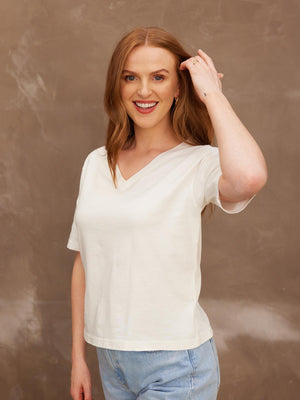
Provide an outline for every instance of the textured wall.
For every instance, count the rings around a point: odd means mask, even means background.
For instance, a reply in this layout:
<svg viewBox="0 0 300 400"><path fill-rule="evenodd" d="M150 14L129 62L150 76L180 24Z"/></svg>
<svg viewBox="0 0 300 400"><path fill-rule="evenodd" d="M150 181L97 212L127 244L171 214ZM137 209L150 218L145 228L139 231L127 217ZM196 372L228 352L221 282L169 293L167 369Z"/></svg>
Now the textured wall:
<svg viewBox="0 0 300 400"><path fill-rule="evenodd" d="M138 25L157 25L172 31L192 54L200 47L212 57L219 72L224 72L223 91L263 151L268 165L269 181L253 202L240 214L228 215L218 209L213 219L203 221L202 289L200 299L213 327L221 365L221 385L219 400L297 399L299 394L299 314L297 309L299 296L298 251L299 229L299 171L296 167L299 159L299 69L299 2L278 0L188 0L182 1L160 0L145 1L73 0L2 0L0 4L0 72L1 154L0 167L1 189L1 355L1 398L10 400L53 399L69 399L71 337L70 278L75 253L68 250L66 245L75 206L81 166L88 152L104 144L106 121L102 101L106 70L113 47L124 33ZM92 373L94 399L103 398L95 349L87 345L88 362Z"/></svg>

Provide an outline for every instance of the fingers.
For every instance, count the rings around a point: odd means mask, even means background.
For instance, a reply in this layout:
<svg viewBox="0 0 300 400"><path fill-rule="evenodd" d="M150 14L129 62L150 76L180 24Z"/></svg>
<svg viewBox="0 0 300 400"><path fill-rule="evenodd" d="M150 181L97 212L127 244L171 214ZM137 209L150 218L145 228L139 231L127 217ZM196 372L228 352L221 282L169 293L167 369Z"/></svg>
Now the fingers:
<svg viewBox="0 0 300 400"><path fill-rule="evenodd" d="M86 385L84 387L84 400L92 400L91 390L90 386Z"/></svg>
<svg viewBox="0 0 300 400"><path fill-rule="evenodd" d="M197 65L197 63L199 63L205 67L208 67L208 64L198 55L197 55L193 57L189 60L194 64L192 65Z"/></svg>
<svg viewBox="0 0 300 400"><path fill-rule="evenodd" d="M197 55L193 57L191 57L180 64L179 69L182 70L186 68L191 72L195 70L196 72L199 67L202 67L207 71L211 73L215 82L220 90L222 91L222 85L221 80L224 76L224 74L222 73L218 73L211 58L202 50L200 48L197 52L201 55Z"/></svg>
<svg viewBox="0 0 300 400"><path fill-rule="evenodd" d="M205 53L200 49L198 50L199 54L202 52L202 56L197 55L186 60L180 64L179 69L182 70L186 68L188 68L187 65L188 62L190 62L194 65L196 65L198 63L202 65L204 67L209 67L217 74L218 78L223 78L224 76L224 74L222 73L218 73L211 58Z"/></svg>
<svg viewBox="0 0 300 400"><path fill-rule="evenodd" d="M214 64L212 60L203 50L199 49L197 50L199 51L197 51L200 57L202 57L206 62L212 69L213 70L217 73L217 71Z"/></svg>
<svg viewBox="0 0 300 400"><path fill-rule="evenodd" d="M181 63L179 67L179 70L183 70L188 67L185 65L188 63L186 62L190 59L188 59L182 62Z"/></svg>
<svg viewBox="0 0 300 400"><path fill-rule="evenodd" d="M189 69L187 68L191 66L193 67L196 67L198 63L202 65L205 68L209 68L205 61L199 56L196 55L196 56L190 58L181 63L179 69L181 70L185 68Z"/></svg>
<svg viewBox="0 0 300 400"><path fill-rule="evenodd" d="M71 396L73 399L74 400L92 400L91 389L91 388L88 384L84 384L74 388L76 387L72 387L70 391Z"/></svg>
<svg viewBox="0 0 300 400"><path fill-rule="evenodd" d="M73 400L83 400L84 398L84 392L82 386L78 386L76 387L72 387L70 391L70 394Z"/></svg>
<svg viewBox="0 0 300 400"><path fill-rule="evenodd" d="M221 80L224 76L224 74L222 73L218 73L211 58L202 50L200 49L198 49L198 53L203 55L201 57L199 56L195 56L194 59L201 63L213 71L217 76L217 83L220 89L222 90L222 85Z"/></svg>

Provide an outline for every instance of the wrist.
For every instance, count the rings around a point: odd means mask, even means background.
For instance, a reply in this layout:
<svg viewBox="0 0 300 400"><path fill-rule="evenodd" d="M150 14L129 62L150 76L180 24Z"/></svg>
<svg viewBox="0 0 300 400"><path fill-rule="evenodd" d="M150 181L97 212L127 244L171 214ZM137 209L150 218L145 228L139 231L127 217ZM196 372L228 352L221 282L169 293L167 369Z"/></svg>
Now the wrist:
<svg viewBox="0 0 300 400"><path fill-rule="evenodd" d="M210 106L211 107L214 107L219 104L224 103L228 103L228 101L224 94L221 91L203 91L201 99L206 106L209 111ZM204 92L205 92L206 95L204 95Z"/></svg>
<svg viewBox="0 0 300 400"><path fill-rule="evenodd" d="M72 349L71 357L72 361L72 363L75 362L80 362L85 361L85 351L83 350L79 350L81 351L74 349Z"/></svg>
<svg viewBox="0 0 300 400"><path fill-rule="evenodd" d="M73 356L72 354L72 364L76 364L84 362L86 362L85 356L81 355L80 357L79 355Z"/></svg>
<svg viewBox="0 0 300 400"><path fill-rule="evenodd" d="M224 95L221 90L207 89L208 90L204 89L201 92L201 98L205 101L209 99L211 99L219 97L224 97Z"/></svg>

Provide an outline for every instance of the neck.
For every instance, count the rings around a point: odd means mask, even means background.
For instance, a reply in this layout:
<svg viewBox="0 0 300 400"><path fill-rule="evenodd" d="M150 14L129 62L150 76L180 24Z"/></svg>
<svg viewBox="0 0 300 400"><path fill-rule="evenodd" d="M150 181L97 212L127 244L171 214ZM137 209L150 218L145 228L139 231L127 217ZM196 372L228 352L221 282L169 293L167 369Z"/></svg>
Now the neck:
<svg viewBox="0 0 300 400"><path fill-rule="evenodd" d="M137 150L145 151L153 149L166 149L175 146L182 142L176 136L174 131L171 126L171 124L167 125L168 124L159 124L158 126L149 128L144 128L134 125L135 133L135 137L134 148Z"/></svg>

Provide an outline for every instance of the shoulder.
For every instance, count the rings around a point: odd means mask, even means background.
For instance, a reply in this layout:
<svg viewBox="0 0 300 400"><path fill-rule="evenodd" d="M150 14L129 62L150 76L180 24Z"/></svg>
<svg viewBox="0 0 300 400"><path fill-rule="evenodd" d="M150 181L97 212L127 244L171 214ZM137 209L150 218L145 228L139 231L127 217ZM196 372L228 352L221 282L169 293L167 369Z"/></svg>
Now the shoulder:
<svg viewBox="0 0 300 400"><path fill-rule="evenodd" d="M96 160L103 159L103 158L106 154L105 146L101 146L89 152L85 158L82 165L82 171L85 171L90 163L90 165L92 165L94 164L94 160Z"/></svg>
<svg viewBox="0 0 300 400"><path fill-rule="evenodd" d="M218 147L213 146L209 144L205 145L187 145L187 147L183 150L185 150L187 155L197 158L198 161L201 161L203 159L211 156L218 155L219 151Z"/></svg>
<svg viewBox="0 0 300 400"><path fill-rule="evenodd" d="M88 153L84 161L84 164L88 163L91 160L96 158L105 156L106 155L106 151L105 146L104 144L103 146L99 147L95 149L94 149Z"/></svg>
<svg viewBox="0 0 300 400"><path fill-rule="evenodd" d="M106 152L105 145L102 146L97 148L92 150L93 151L90 151L86 157L86 159L88 159L93 158L98 156L102 156L106 155Z"/></svg>
<svg viewBox="0 0 300 400"><path fill-rule="evenodd" d="M208 156L218 156L219 154L219 148L215 146L210 145L206 145L205 148L205 155Z"/></svg>
<svg viewBox="0 0 300 400"><path fill-rule="evenodd" d="M206 145L202 145L190 146L192 147L189 151L188 157L190 158L191 162L195 167L195 173L198 178L196 179L200 180L204 177L210 174L210 172L214 170L219 168L220 163L219 154L219 148L208 144Z"/></svg>

